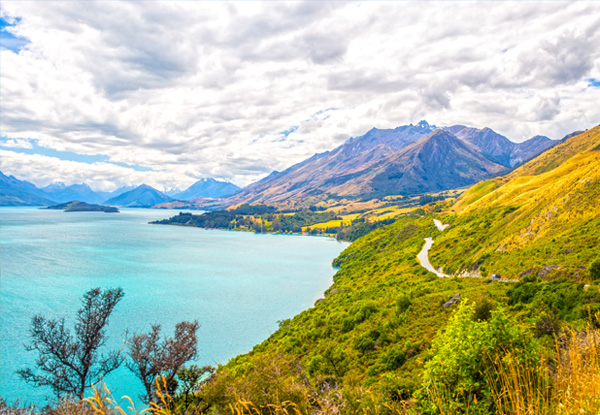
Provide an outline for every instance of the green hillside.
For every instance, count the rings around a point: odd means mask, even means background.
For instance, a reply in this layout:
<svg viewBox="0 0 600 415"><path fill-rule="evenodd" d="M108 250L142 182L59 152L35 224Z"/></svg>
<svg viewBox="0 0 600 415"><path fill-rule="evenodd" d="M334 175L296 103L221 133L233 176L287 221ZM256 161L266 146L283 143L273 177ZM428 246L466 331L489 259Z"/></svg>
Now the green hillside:
<svg viewBox="0 0 600 415"><path fill-rule="evenodd" d="M600 293L588 270L590 264L598 255L600 224L598 197L600 190L597 147L600 140L600 127L571 139L506 177L475 185L452 205L428 206L424 216L407 216L354 242L334 263L339 268L334 284L314 307L281 324L280 329L250 353L233 359L204 387L203 398L215 408L224 408L243 399L259 406L290 401L302 412L326 412L334 407L344 413L395 413L411 408L414 413L441 413L443 405L436 403L433 385L447 389L445 398L454 413L492 413L494 406L489 379L484 376L485 356L505 352L509 347L535 361L552 354L553 336L558 334L561 326L584 327L600 309ZM423 269L415 259L429 235L436 241L429 256L435 267L444 267L446 272L469 271L487 275L497 273L510 278L527 277L516 283L493 281L487 278L439 278ZM438 218L453 225L443 232L436 230L432 218ZM441 306L456 294L460 294L462 305L446 308Z"/></svg>

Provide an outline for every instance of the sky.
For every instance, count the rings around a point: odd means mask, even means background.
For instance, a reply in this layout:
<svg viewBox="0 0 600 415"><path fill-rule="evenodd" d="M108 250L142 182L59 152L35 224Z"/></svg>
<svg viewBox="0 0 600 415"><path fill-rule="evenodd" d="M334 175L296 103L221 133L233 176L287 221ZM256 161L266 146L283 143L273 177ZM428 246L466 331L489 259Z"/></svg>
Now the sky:
<svg viewBox="0 0 600 415"><path fill-rule="evenodd" d="M572 132L600 124L600 2L408 1L369 2L277 1L262 2L172 1L42 1L2 0L0 4L0 171L42 186L59 181L69 184L85 182L98 190L111 191L119 186L146 183L160 189L185 188L200 178L213 177L243 186L338 145L375 127L389 128L425 120L438 126L462 124L478 128L488 127L516 142L541 134L557 140Z"/></svg>

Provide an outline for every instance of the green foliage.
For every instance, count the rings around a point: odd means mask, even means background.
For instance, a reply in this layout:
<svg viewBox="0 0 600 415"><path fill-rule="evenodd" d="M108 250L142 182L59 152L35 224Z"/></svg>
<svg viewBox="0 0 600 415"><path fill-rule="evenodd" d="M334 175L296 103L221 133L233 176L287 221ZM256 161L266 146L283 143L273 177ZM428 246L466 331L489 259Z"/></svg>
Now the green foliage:
<svg viewBox="0 0 600 415"><path fill-rule="evenodd" d="M593 280L600 280L600 258L596 258L590 265L588 269L591 276Z"/></svg>
<svg viewBox="0 0 600 415"><path fill-rule="evenodd" d="M475 306L474 314L473 315L474 321L486 321L490 319L492 315L493 305L488 299L483 299L482 301L478 302Z"/></svg>
<svg viewBox="0 0 600 415"><path fill-rule="evenodd" d="M445 329L433 342L431 353L432 357L425 365L422 388L420 392L427 400L426 411L433 413L486 413L492 402L486 376L494 369L494 359L505 354L509 350L519 353L517 358L525 362L535 359L535 346L531 339L512 318L508 317L502 309L493 310L490 320L475 320L475 306L471 302L463 301ZM439 407L441 401L444 408Z"/></svg>
<svg viewBox="0 0 600 415"><path fill-rule="evenodd" d="M396 306L398 313L403 313L409 310L412 304L412 302L409 296L405 294L401 295L396 302Z"/></svg>
<svg viewBox="0 0 600 415"><path fill-rule="evenodd" d="M283 324L277 332L247 355L234 359L219 372L214 388L222 387L227 398L214 404L219 408L225 408L224 403L232 403L234 395L254 400L252 393L259 393L265 402L276 400L275 390L263 383L260 365L274 358L292 364L293 370L288 371L289 365L278 369L287 382L302 385L311 393L334 386L343 394L345 404L357 411L367 410L364 394L356 391L368 387L378 405L383 405L386 400L408 399L418 387L425 356L439 329L445 325L452 312L441 307L442 303L458 292L463 296L479 300L487 297L495 303L504 303L507 284L490 285L479 279L442 279L422 274L422 268L415 259L424 244L423 238L435 231L431 217L404 216L391 224L374 231L351 244L333 263L340 268L334 278L334 284L314 307L299 314Z"/></svg>
<svg viewBox="0 0 600 415"><path fill-rule="evenodd" d="M537 316L541 311L548 310L562 320L573 322L587 319L592 307L600 303L600 293L596 290L585 290L583 283L562 277L549 281L543 281L539 278L525 277L508 291L509 303L515 310L524 310L533 316Z"/></svg>
<svg viewBox="0 0 600 415"><path fill-rule="evenodd" d="M212 229L243 229L261 232L301 233L303 227L332 220L337 218L337 214L333 212L322 212L306 209L290 215L281 213L275 213L275 207L263 205L250 205L244 204L233 210L222 210L204 213L200 215L196 215L181 212L177 215L170 218L152 222L154 224L166 224L198 227Z"/></svg>
<svg viewBox="0 0 600 415"><path fill-rule="evenodd" d="M392 223L397 219L392 218L371 222L367 222L362 218L352 220L350 226L341 227L336 230L336 236L338 240L340 240L352 242L366 235L376 229L383 227Z"/></svg>

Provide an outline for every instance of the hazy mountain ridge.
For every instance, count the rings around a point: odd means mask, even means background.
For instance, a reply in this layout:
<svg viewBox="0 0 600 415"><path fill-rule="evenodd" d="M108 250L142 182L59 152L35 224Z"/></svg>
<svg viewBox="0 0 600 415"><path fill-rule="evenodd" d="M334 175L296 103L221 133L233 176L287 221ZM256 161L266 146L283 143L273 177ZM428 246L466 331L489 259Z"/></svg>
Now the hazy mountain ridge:
<svg viewBox="0 0 600 415"><path fill-rule="evenodd" d="M0 172L0 206L44 206L56 204L56 201L49 199L47 194L30 182L24 181L17 179L13 176L7 176Z"/></svg>
<svg viewBox="0 0 600 415"><path fill-rule="evenodd" d="M131 185L123 186L111 192L95 191L86 183L67 185L61 182L56 182L42 188L38 187L32 183L18 179L13 176L7 176L0 172L0 206L47 206L76 201L86 202L91 204L116 203L124 203L125 198L118 198L123 194L131 192L142 186ZM200 180L183 192L172 189L175 193L180 194L186 192L191 192L191 198L198 197L197 194L203 194L212 195L204 197L218 197L232 193L240 189L234 184L209 178ZM147 185L141 185L148 187L127 196L127 203L118 206L142 206L146 207L153 206L152 201L157 200L155 204L174 201L176 199Z"/></svg>
<svg viewBox="0 0 600 415"><path fill-rule="evenodd" d="M45 187L41 189L47 194L49 199L54 200L59 203L63 203L76 200L93 204L101 203L107 198L91 189L88 185L84 183L67 186L61 182L57 182Z"/></svg>
<svg viewBox="0 0 600 415"><path fill-rule="evenodd" d="M170 197L150 186L145 184L142 184L134 189L109 199L103 203L107 205L127 207L149 207L157 205L161 203L174 201L174 199Z"/></svg>
<svg viewBox="0 0 600 415"><path fill-rule="evenodd" d="M193 184L185 190L168 196L171 196L176 199L188 200L199 197L210 198L216 198L226 196L236 192L241 188L229 182L216 180L212 178L203 178Z"/></svg>

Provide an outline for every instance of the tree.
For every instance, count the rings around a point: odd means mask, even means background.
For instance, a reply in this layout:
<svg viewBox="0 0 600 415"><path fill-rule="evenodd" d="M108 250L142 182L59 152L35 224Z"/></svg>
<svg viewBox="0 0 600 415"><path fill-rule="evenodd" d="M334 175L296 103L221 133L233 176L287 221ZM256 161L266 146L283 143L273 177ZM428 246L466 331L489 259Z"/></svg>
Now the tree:
<svg viewBox="0 0 600 415"><path fill-rule="evenodd" d="M148 403L154 400L153 391L153 385L157 376L164 375L168 389L172 391L177 387L175 377L179 369L188 361L197 356L197 339L196 332L199 327L198 321L188 322L183 321L176 325L174 337L161 340L161 325L152 325L150 333L135 334L127 341L130 359L125 362L127 366L143 383L147 394L140 397Z"/></svg>
<svg viewBox="0 0 600 415"><path fill-rule="evenodd" d="M48 319L41 315L33 316L30 331L33 343L26 345L27 351L38 351L37 365L42 374L39 374L30 369L16 371L23 379L39 386L50 386L58 397L66 395L83 398L85 389L98 381L107 374L118 368L123 360L119 351L112 351L104 355L99 355L99 349L107 342L106 329L109 317L117 304L124 295L122 288L110 289L104 291L97 287L87 292L81 300L82 305L77 314L74 334L65 325L65 319Z"/></svg>

